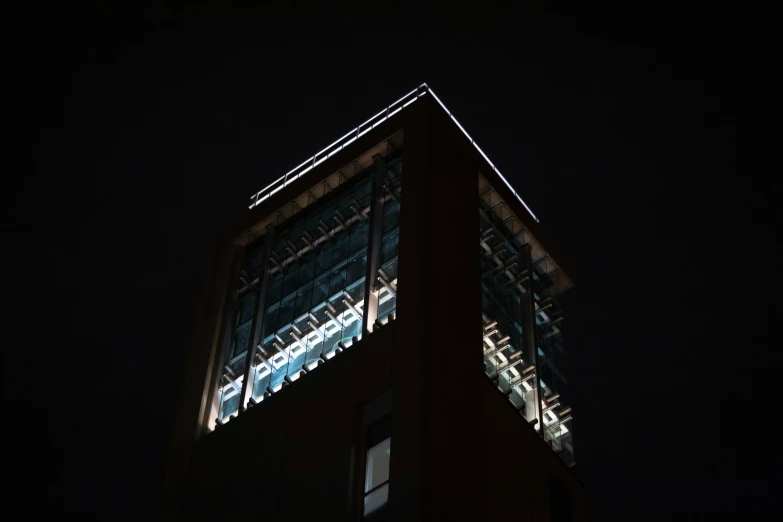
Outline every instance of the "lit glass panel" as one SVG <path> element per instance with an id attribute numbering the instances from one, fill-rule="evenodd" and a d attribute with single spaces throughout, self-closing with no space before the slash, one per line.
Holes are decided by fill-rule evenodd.
<path id="1" fill-rule="evenodd" d="M 253 325 L 256 318 L 256 305 L 259 289 L 259 280 L 263 263 L 263 240 L 259 240 L 249 247 L 245 256 L 237 286 L 236 310 L 230 343 L 224 357 L 221 361 L 219 385 L 217 390 L 218 410 L 218 419 L 222 422 L 226 422 L 240 410 L 241 390 L 248 351 L 250 347 Z"/>
<path id="2" fill-rule="evenodd" d="M 366 495 L 364 501 L 364 515 L 368 515 L 375 511 L 387 503 L 388 497 L 388 483 L 382 485 L 374 491 L 371 492 Z"/>
<path id="3" fill-rule="evenodd" d="M 373 446 L 367 451 L 365 477 L 365 491 L 364 514 L 367 515 L 386 504 L 388 497 L 389 465 L 390 463 L 390 438 L 386 438 Z"/>
<path id="4" fill-rule="evenodd" d="M 288 219 L 279 213 L 273 232 L 250 244 L 238 284 L 235 328 L 226 352 L 227 360 L 218 389 L 220 408 L 218 419 L 223 423 L 242 411 L 241 397 L 246 365 L 250 365 L 248 387 L 253 402 L 258 403 L 291 384 L 361 339 L 363 327 L 370 227 L 376 217 L 372 212 L 380 212 L 382 239 L 379 249 L 376 291 L 383 323 L 396 311 L 400 186 L 402 167 L 401 152 L 389 152 L 379 205 L 372 206 L 373 167 L 359 172 L 319 198 L 311 194 L 303 210 L 297 207 Z M 253 335 L 257 335 L 260 340 L 252 361 L 246 362 Z M 256 305 L 263 299 L 264 313 L 259 314 Z M 264 240 L 268 241 L 268 257 L 264 259 Z M 261 325 L 254 324 L 258 317 L 264 318 Z M 267 292 L 260 296 L 261 286 L 265 286 Z"/>
<path id="5" fill-rule="evenodd" d="M 339 190 L 309 204 L 304 212 L 279 225 L 272 255 L 267 305 L 262 333 L 261 355 L 268 365 L 260 358 L 256 363 L 262 376 L 254 387 L 253 394 L 257 401 L 263 399 L 264 392 L 276 392 L 287 382 L 292 382 L 301 377 L 302 372 L 315 369 L 322 360 L 331 358 L 340 345 L 351 347 L 354 337 L 361 336 L 369 228 L 365 214 L 370 210 L 370 177 L 364 174 L 354 178 Z"/>
<path id="6" fill-rule="evenodd" d="M 486 373 L 526 420 L 531 421 L 541 417 L 535 428 L 569 466 L 574 463 L 570 411 L 564 370 L 565 358 L 562 342 L 562 312 L 555 298 L 558 294 L 557 273 L 549 267 L 547 258 L 531 261 L 531 249 L 524 239 L 525 234 L 516 217 L 505 206 L 491 187 L 481 194 L 479 201 L 482 306 L 483 316 L 483 349 Z"/>
<path id="7" fill-rule="evenodd" d="M 403 161 L 399 159 L 388 163 L 383 190 L 383 216 L 381 250 L 379 257 L 378 283 L 378 309 L 377 318 L 381 323 L 386 324 L 390 315 L 396 313 L 398 274 L 399 221 L 400 213 L 401 180 L 403 165 Z"/>

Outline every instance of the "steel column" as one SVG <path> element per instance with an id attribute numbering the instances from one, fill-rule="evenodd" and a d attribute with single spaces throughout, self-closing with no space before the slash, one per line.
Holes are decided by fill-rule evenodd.
<path id="1" fill-rule="evenodd" d="M 363 333 L 367 334 L 372 332 L 374 324 L 377 318 L 378 308 L 378 290 L 376 282 L 380 259 L 381 242 L 383 233 L 383 184 L 386 177 L 386 162 L 384 158 L 376 154 L 373 158 L 373 165 L 371 193 L 371 201 L 369 223 L 368 253 L 364 291 L 365 299 L 365 304 L 363 312 Z"/>
<path id="2" fill-rule="evenodd" d="M 245 250 L 238 247 L 233 247 L 232 266 L 229 274 L 222 322 L 221 322 L 215 351 L 211 358 L 212 365 L 209 370 L 209 384 L 206 407 L 203 413 L 203 422 L 199 428 L 203 430 L 212 429 L 215 421 L 219 417 L 220 403 L 217 393 L 227 360 L 231 341 L 236 325 L 238 297 L 235 282 L 238 278 L 244 261 Z"/>
<path id="3" fill-rule="evenodd" d="M 240 400 L 239 413 L 244 411 L 253 389 L 251 384 L 253 364 L 262 335 L 266 299 L 268 291 L 270 273 L 269 270 L 269 262 L 275 237 L 275 229 L 274 225 L 268 225 L 264 236 L 263 267 L 261 274 L 259 276 L 258 291 L 255 302 L 255 317 L 251 329 L 251 342 L 245 364 L 244 375 Z"/>
<path id="4" fill-rule="evenodd" d="M 539 433 L 543 438 L 544 434 L 543 416 L 541 402 L 540 377 L 540 362 L 538 352 L 538 335 L 536 319 L 532 255 L 529 246 L 523 246 L 524 254 L 524 266 L 528 271 L 528 288 L 524 298 L 525 304 L 523 308 L 523 326 L 525 333 L 525 357 L 529 363 L 535 364 L 536 377 L 533 381 L 534 383 L 532 396 L 536 407 L 530 408 L 531 399 L 526 400 L 526 420 L 530 423 L 535 420 L 538 424 Z"/>

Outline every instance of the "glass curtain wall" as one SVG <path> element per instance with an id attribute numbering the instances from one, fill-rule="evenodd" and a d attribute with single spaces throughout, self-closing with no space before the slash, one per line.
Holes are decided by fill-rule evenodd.
<path id="1" fill-rule="evenodd" d="M 263 238 L 256 241 L 248 248 L 237 283 L 237 291 L 236 314 L 228 352 L 224 363 L 222 367 L 218 390 L 219 408 L 218 417 L 221 422 L 225 422 L 238 411 L 241 400 L 241 392 L 248 351 L 250 346 L 253 324 L 256 318 L 256 304 L 260 289 L 260 278 L 263 261 L 264 242 Z"/>
<path id="2" fill-rule="evenodd" d="M 543 427 L 536 425 L 538 431 L 568 465 L 574 464 L 571 431 L 571 418 L 565 379 L 565 357 L 563 349 L 563 314 L 555 298 L 558 293 L 557 271 L 552 273 L 545 257 L 532 263 L 530 246 L 526 244 L 524 231 L 509 225 L 516 218 L 509 212 L 495 211 L 501 205 L 492 199 L 490 188 L 479 198 L 482 303 L 484 331 L 483 351 L 486 374 L 508 398 L 521 415 L 530 421 L 541 416 Z"/>
<path id="3" fill-rule="evenodd" d="M 563 346 L 563 313 L 555 296 L 559 294 L 559 274 L 550 270 L 547 258 L 542 258 L 533 267 L 534 294 L 536 306 L 536 320 L 539 362 L 539 384 L 542 394 L 544 437 L 567 464 L 571 465 L 575 462 L 571 427 L 571 412 L 566 374 L 566 359 Z"/>
<path id="4" fill-rule="evenodd" d="M 399 226 L 402 163 L 402 158 L 398 158 L 389 162 L 383 186 L 384 191 L 382 200 L 383 210 L 382 238 L 378 272 L 377 276 L 379 288 L 377 320 L 386 325 L 391 315 L 396 314 L 398 267 Z"/>
<path id="5" fill-rule="evenodd" d="M 516 237 L 510 236 L 494 223 L 488 208 L 480 210 L 481 248 L 481 283 L 484 332 L 483 332 L 485 372 L 508 397 L 521 414 L 528 419 L 535 418 L 535 394 L 534 387 L 535 363 L 529 343 L 525 322 L 526 295 L 529 282 L 524 276 L 526 248 L 521 236 Z"/>
<path id="6" fill-rule="evenodd" d="M 250 245 L 239 281 L 235 325 L 218 391 L 220 405 L 219 420 L 222 425 L 240 410 L 243 380 L 255 321 L 263 317 L 257 337 L 260 341 L 249 370 L 248 396 L 257 403 L 295 381 L 362 337 L 369 250 L 368 238 L 372 221 L 372 168 L 368 168 L 349 179 L 341 177 L 339 187 L 329 187 L 319 199 L 308 192 L 308 205 L 302 210 L 295 203 L 291 218 L 280 218 L 273 231 Z M 396 311 L 400 197 L 402 158 L 400 151 L 388 154 L 380 198 L 375 207 L 382 215 L 382 236 L 374 292 L 378 292 L 378 321 L 385 324 Z M 260 300 L 262 271 L 264 265 L 268 273 L 265 298 Z M 269 259 L 264 259 L 264 240 L 270 238 Z M 259 302 L 264 302 L 264 310 L 256 310 Z"/>
<path id="7" fill-rule="evenodd" d="M 302 212 L 281 225 L 272 250 L 269 286 L 259 354 L 254 366 L 253 399 L 261 401 L 265 393 L 273 393 L 299 378 L 303 372 L 314 369 L 323 356 L 330 359 L 338 348 L 351 346 L 354 338 L 361 335 L 364 300 L 364 283 L 368 252 L 368 217 L 370 210 L 370 176 L 363 175 L 333 196 L 313 202 Z"/>

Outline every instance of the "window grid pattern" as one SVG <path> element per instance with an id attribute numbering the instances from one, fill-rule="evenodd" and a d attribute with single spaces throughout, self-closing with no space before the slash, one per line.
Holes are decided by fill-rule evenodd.
<path id="1" fill-rule="evenodd" d="M 379 268 L 377 275 L 378 297 L 378 316 L 377 320 L 384 324 L 396 313 L 398 265 L 399 226 L 402 161 L 390 162 L 383 185 L 385 194 L 382 201 L 383 209 L 382 235 Z"/>
<path id="2" fill-rule="evenodd" d="M 356 174 L 318 199 L 310 193 L 305 211 L 295 210 L 287 220 L 279 213 L 268 259 L 263 259 L 265 236 L 250 244 L 239 280 L 234 332 L 224 358 L 226 362 L 217 391 L 219 404 L 217 424 L 224 424 L 241 411 L 242 384 L 246 371 L 249 378 L 250 405 L 262 401 L 351 346 L 362 336 L 368 256 L 372 207 L 372 167 Z M 386 177 L 382 180 L 383 194 L 376 206 L 383 222 L 379 269 L 375 275 L 379 307 L 377 320 L 385 324 L 396 314 L 396 305 L 401 177 L 403 165 L 401 151 L 394 151 L 386 156 Z M 252 361 L 247 361 L 254 326 L 260 329 L 260 341 Z M 265 293 L 263 314 L 258 314 L 259 291 Z M 262 267 L 266 267 L 268 278 L 266 289 L 262 289 Z M 259 315 L 263 317 L 261 326 L 254 325 Z"/>
<path id="3" fill-rule="evenodd" d="M 305 372 L 315 368 L 323 355 L 331 357 L 338 348 L 351 346 L 353 339 L 361 334 L 368 238 L 368 217 L 370 210 L 370 176 L 364 175 L 329 201 L 312 203 L 304 215 L 299 215 L 279 234 L 272 252 L 272 263 L 267 300 L 269 304 L 265 313 L 260 354 L 254 370 L 253 398 L 258 401 L 267 393 L 279 391 L 285 383 L 293 382 Z"/>
<path id="4" fill-rule="evenodd" d="M 225 363 L 222 369 L 218 390 L 219 408 L 218 417 L 221 422 L 225 422 L 238 412 L 241 400 L 242 384 L 244 377 L 244 370 L 251 341 L 252 329 L 255 318 L 258 295 L 260 290 L 257 283 L 253 284 L 248 282 L 258 278 L 263 265 L 263 240 L 258 240 L 248 250 L 239 276 L 238 287 L 247 286 L 245 292 L 240 293 L 238 288 L 235 322 Z"/>
<path id="5" fill-rule="evenodd" d="M 483 316 L 483 348 L 485 373 L 508 398 L 521 415 L 529 421 L 541 418 L 541 423 L 536 423 L 537 430 L 567 465 L 574 465 L 571 418 L 565 374 L 565 354 L 563 348 L 563 313 L 555 297 L 558 293 L 558 272 L 552 268 L 546 257 L 531 261 L 531 248 L 525 241 L 525 230 L 490 187 L 479 195 L 482 306 Z"/>
<path id="6" fill-rule="evenodd" d="M 539 382 L 543 396 L 543 422 L 545 427 L 544 438 L 569 466 L 574 464 L 573 434 L 571 428 L 571 412 L 568 385 L 566 377 L 566 358 L 564 348 L 564 329 L 563 312 L 555 297 L 559 292 L 560 283 L 559 272 L 550 270 L 548 258 L 543 258 L 533 266 L 533 280 L 536 314 L 535 319 L 537 331 L 539 365 L 538 364 Z"/>

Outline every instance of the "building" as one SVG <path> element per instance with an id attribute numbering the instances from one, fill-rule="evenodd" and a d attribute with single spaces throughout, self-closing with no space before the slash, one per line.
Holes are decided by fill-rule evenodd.
<path id="1" fill-rule="evenodd" d="M 574 463 L 571 410 L 564 376 L 563 323 L 556 296 L 572 287 L 567 268 L 541 230 L 535 215 L 425 83 L 251 197 L 250 209 L 219 238 L 198 314 L 174 436 L 167 483 L 166 516 L 176 520 L 585 520 L 585 490 L 570 468 Z"/>

